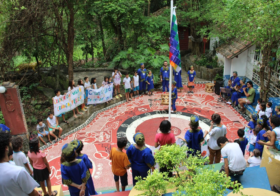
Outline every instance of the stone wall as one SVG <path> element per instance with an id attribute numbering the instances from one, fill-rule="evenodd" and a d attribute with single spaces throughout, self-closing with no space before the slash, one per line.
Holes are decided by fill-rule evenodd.
<path id="1" fill-rule="evenodd" d="M 211 81 L 215 79 L 216 74 L 220 74 L 222 77 L 223 73 L 223 68 L 216 68 L 210 69 L 203 66 L 196 65 L 192 60 L 190 57 L 191 57 L 191 54 L 187 54 L 181 58 L 182 62 L 182 67 L 185 68 L 186 71 L 188 71 L 190 66 L 193 65 L 196 72 L 196 77 L 207 80 Z"/>

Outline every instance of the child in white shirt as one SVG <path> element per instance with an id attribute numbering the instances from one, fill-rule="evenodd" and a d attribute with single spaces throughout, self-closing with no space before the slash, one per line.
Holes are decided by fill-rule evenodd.
<path id="1" fill-rule="evenodd" d="M 273 103 L 269 102 L 266 104 L 266 114 L 267 118 L 271 118 L 270 117 L 272 113 L 272 107 L 271 109 L 272 104 Z"/>
<path id="2" fill-rule="evenodd" d="M 85 81 L 84 85 L 85 91 L 85 99 L 86 107 L 85 105 L 84 109 L 88 109 L 87 108 L 86 106 L 88 106 L 87 102 L 88 98 L 88 89 L 92 88 L 91 87 L 91 85 L 88 77 L 84 77 L 84 81 Z"/>
<path id="3" fill-rule="evenodd" d="M 21 167 L 25 168 L 27 172 L 31 175 L 33 175 L 33 172 L 30 166 L 27 158 L 23 152 L 21 150 L 23 143 L 23 139 L 19 136 L 17 136 L 12 139 L 13 153 L 13 159 L 16 165 Z"/>
<path id="4" fill-rule="evenodd" d="M 260 110 L 260 106 L 262 102 L 262 100 L 260 97 L 257 102 L 257 105 L 255 109 L 255 112 L 258 114 Z"/>
<path id="5" fill-rule="evenodd" d="M 265 103 L 261 103 L 260 106 L 260 110 L 258 114 L 259 114 L 259 118 L 261 118 L 262 115 L 266 115 L 266 104 Z"/>
<path id="6" fill-rule="evenodd" d="M 139 76 L 136 70 L 133 77 L 134 88 L 133 91 L 134 91 L 134 95 L 139 95 Z"/>
<path id="7" fill-rule="evenodd" d="M 261 130 L 259 127 L 255 127 L 253 130 L 253 136 L 252 134 L 249 140 L 249 152 L 250 154 L 249 153 L 250 157 L 253 152 L 255 148 L 256 141 L 258 132 L 262 131 Z"/>
<path id="8" fill-rule="evenodd" d="M 254 149 L 253 154 L 254 155 L 250 157 L 247 162 L 250 168 L 251 167 L 260 166 L 261 162 L 260 152 L 259 149 Z"/>
<path id="9" fill-rule="evenodd" d="M 105 75 L 104 80 L 102 83 L 102 86 L 108 85 L 108 80 L 110 79 L 106 76 Z"/>
<path id="10" fill-rule="evenodd" d="M 103 83 L 102 81 L 102 86 L 104 87 L 108 85 L 109 83 L 109 77 L 105 76 L 104 79 Z M 108 104 L 109 102 L 110 101 L 105 102 Z"/>
<path id="11" fill-rule="evenodd" d="M 131 89 L 131 80 L 128 73 L 126 73 L 126 75 L 124 79 L 123 78 L 123 82 L 125 89 L 127 103 L 128 102 L 133 99 L 128 98 L 130 97 L 129 96 Z"/>

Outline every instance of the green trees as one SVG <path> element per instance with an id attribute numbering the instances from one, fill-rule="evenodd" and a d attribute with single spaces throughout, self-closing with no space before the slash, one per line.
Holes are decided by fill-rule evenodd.
<path id="1" fill-rule="evenodd" d="M 80 1 L 72 0 L 68 1 L 64 0 L 54 0 L 48 1 L 40 0 L 35 2 L 30 0 L 12 1 L 4 0 L 0 5 L 1 12 L 0 25 L 0 41 L 1 47 L 0 54 L 1 58 L 0 66 L 4 79 L 6 72 L 14 69 L 12 58 L 19 55 L 26 57 L 31 61 L 43 61 L 42 66 L 50 66 L 59 64 L 66 61 L 68 68 L 69 80 L 73 79 L 73 58 L 75 46 L 81 45 L 85 58 L 88 59 L 88 53 L 91 57 L 101 61 L 111 61 L 118 55 L 122 56 L 122 52 L 127 51 L 132 49 L 142 55 L 152 57 L 147 60 L 148 64 L 159 66 L 157 62 L 165 60 L 159 51 L 162 47 L 161 45 L 168 43 L 169 29 L 169 11 L 164 15 L 156 17 L 152 16 L 147 16 L 147 7 L 153 5 L 149 9 L 153 12 L 156 8 L 154 2 L 150 2 L 151 4 L 144 0 L 108 0 Z M 135 58 L 138 60 L 132 60 L 129 65 L 124 61 L 124 67 L 133 67 L 132 63 L 138 62 L 140 58 Z M 114 60 L 113 65 L 122 65 L 122 61 Z M 161 5 L 167 5 L 170 1 L 163 1 Z M 147 50 L 144 51 L 145 46 Z"/>
<path id="2" fill-rule="evenodd" d="M 224 1 L 214 0 L 211 5 L 211 9 L 209 9 L 209 16 L 213 21 L 209 29 L 210 31 L 210 36 L 229 40 L 229 39 L 234 37 L 253 42 L 255 44 L 261 47 L 261 51 L 263 56 L 259 72 L 261 87 L 261 96 L 265 101 L 267 98 L 268 90 L 270 86 L 271 76 L 271 72 L 274 67 L 277 66 L 276 62 L 276 58 L 280 51 L 279 49 L 280 31 L 279 25 L 280 23 L 280 2 L 272 0 L 246 0 Z M 265 76 L 265 68 L 267 68 L 268 72 L 267 76 Z M 267 82 L 264 82 L 266 78 Z"/>

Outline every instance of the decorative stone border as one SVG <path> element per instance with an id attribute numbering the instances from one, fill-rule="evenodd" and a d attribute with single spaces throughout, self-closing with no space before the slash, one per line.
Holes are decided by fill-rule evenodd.
<path id="1" fill-rule="evenodd" d="M 86 121 L 77 127 L 70 131 L 62 135 L 61 138 L 63 139 L 71 134 L 72 134 L 82 129 L 88 125 L 98 114 L 105 111 L 113 108 L 126 102 L 126 100 L 124 100 L 119 102 L 102 109 L 94 112 Z M 43 150 L 49 147 L 53 144 L 56 143 L 54 140 L 52 144 L 48 143 L 46 143 L 48 144 L 41 147 L 40 146 L 40 150 Z"/>

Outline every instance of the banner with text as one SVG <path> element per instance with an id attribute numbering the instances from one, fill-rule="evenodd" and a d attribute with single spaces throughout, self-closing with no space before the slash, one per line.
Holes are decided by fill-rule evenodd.
<path id="1" fill-rule="evenodd" d="M 82 86 L 78 86 L 80 87 L 74 87 L 71 91 L 64 95 L 62 95 L 59 97 L 55 97 L 53 98 L 54 110 L 54 115 L 57 116 L 58 116 L 63 113 L 70 111 L 74 109 L 78 106 L 84 103 L 84 87 Z"/>
<path id="2" fill-rule="evenodd" d="M 108 101 L 112 99 L 113 95 L 113 85 L 111 82 L 111 84 L 101 87 L 98 89 L 88 89 L 88 104 L 94 104 L 103 103 Z"/>

